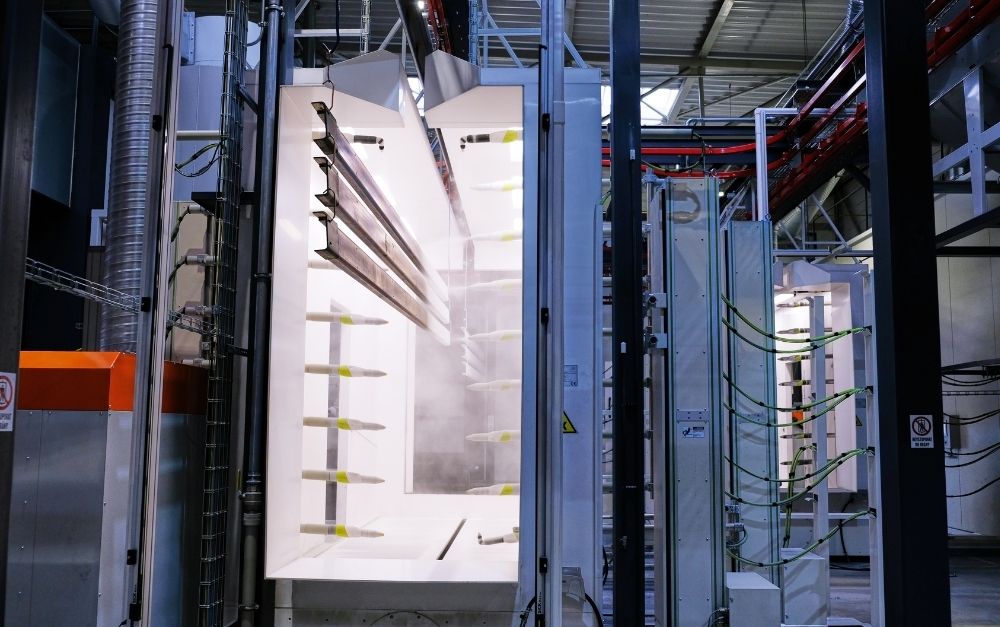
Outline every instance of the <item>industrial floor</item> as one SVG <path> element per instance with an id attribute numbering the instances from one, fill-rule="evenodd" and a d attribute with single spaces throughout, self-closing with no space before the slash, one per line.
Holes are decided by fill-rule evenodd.
<path id="1" fill-rule="evenodd" d="M 1000 559 L 998 555 L 952 557 L 951 565 L 952 627 L 1000 627 Z M 870 614 L 870 591 L 867 571 L 860 572 L 837 569 L 831 571 L 831 615 L 856 619 L 866 623 Z"/>
<path id="2" fill-rule="evenodd" d="M 952 627 L 1000 627 L 1000 555 L 995 554 L 952 557 L 951 564 Z M 831 571 L 831 616 L 869 624 L 871 597 L 867 570 L 847 570 L 836 568 Z M 652 625 L 653 593 L 650 579 L 647 583 L 646 598 L 646 625 Z M 612 602 L 611 579 L 605 582 L 603 599 L 605 608 L 610 608 Z M 652 576 L 652 559 L 647 559 L 647 577 Z M 613 624 L 612 617 L 605 615 L 604 624 L 609 627 Z M 851 568 L 864 568 L 862 563 Z"/>

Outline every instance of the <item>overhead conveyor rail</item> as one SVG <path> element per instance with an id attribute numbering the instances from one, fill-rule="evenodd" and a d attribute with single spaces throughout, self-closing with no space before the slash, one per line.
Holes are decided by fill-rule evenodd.
<path id="1" fill-rule="evenodd" d="M 861 141 L 867 133 L 867 108 L 862 104 L 852 109 L 850 103 L 865 89 L 866 77 L 864 72 L 850 71 L 863 61 L 865 42 L 862 38 L 844 56 L 805 105 L 777 132 L 768 136 L 767 144 L 771 149 L 777 144 L 788 144 L 788 148 L 768 163 L 768 172 L 778 172 L 787 167 L 772 188 L 771 217 L 780 217 L 811 193 L 813 182 L 825 180 L 833 169 L 840 167 L 855 153 L 863 148 Z M 752 167 L 729 168 L 712 157 L 731 157 L 755 151 L 755 143 L 717 146 L 707 139 L 699 146 L 644 146 L 641 151 L 642 156 L 686 156 L 696 159 L 695 167 L 672 170 L 644 161 L 642 169 L 656 176 L 676 178 L 700 178 L 710 174 L 724 180 L 749 178 L 755 174 Z M 987 0 L 979 2 L 971 1 L 947 23 L 936 27 L 928 40 L 928 69 L 933 71 L 1000 14 L 1000 0 Z M 926 7 L 925 17 L 931 23 L 955 3 L 944 0 L 936 0 Z M 826 110 L 819 107 L 819 103 L 833 101 Z M 845 90 L 842 85 L 851 78 L 855 79 Z M 603 165 L 608 168 L 611 162 L 605 158 Z M 608 157 L 610 149 L 604 148 L 603 155 Z"/>
<path id="2" fill-rule="evenodd" d="M 326 157 L 315 160 L 327 177 L 327 189 L 316 197 L 330 210 L 329 216 L 322 217 L 327 229 L 327 247 L 316 252 L 346 272 L 422 328 L 448 326 L 447 288 L 414 237 L 407 229 L 393 206 L 386 198 L 363 162 L 339 128 L 328 106 L 321 102 L 313 102 L 313 107 L 324 124 L 324 134 L 314 140 Z M 342 226 L 358 237 L 393 273 L 387 271 L 346 233 Z"/>

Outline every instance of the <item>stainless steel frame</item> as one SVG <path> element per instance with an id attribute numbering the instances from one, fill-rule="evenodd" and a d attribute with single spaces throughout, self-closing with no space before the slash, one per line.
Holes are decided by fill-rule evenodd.
<path id="1" fill-rule="evenodd" d="M 663 294 L 666 301 L 667 363 L 666 400 L 656 404 L 667 411 L 651 415 L 656 450 L 664 451 L 656 463 L 663 476 L 654 478 L 655 525 L 661 529 L 667 520 L 672 545 L 656 554 L 658 579 L 657 624 L 702 625 L 717 616 L 724 603 L 723 472 L 722 444 L 724 419 L 720 399 L 722 359 L 719 334 L 720 308 L 718 204 L 718 181 L 710 178 L 696 181 L 652 180 L 658 191 L 650 196 L 653 201 L 664 194 L 665 204 L 651 204 L 650 210 L 664 226 L 651 232 L 653 259 L 664 259 L 663 283 L 650 286 L 651 292 Z M 658 387 L 654 386 L 650 394 L 658 394 Z"/>
<path id="2" fill-rule="evenodd" d="M 774 333 L 774 313 L 770 223 L 763 221 L 730 222 L 726 230 L 727 256 L 727 290 L 729 299 L 740 313 L 753 321 L 757 327 Z M 737 464 L 760 476 L 773 478 L 778 476 L 777 429 L 743 420 L 732 413 L 728 414 L 730 471 L 733 494 L 750 502 L 777 502 L 780 491 L 778 483 L 762 480 L 738 469 L 732 464 Z M 741 388 L 772 407 L 776 406 L 775 395 L 775 363 L 772 355 L 749 345 L 733 334 L 728 333 L 729 378 Z M 741 556 L 757 562 L 774 563 L 779 558 L 778 513 L 775 508 L 729 503 L 740 512 L 739 519 L 746 536 L 739 549 Z M 776 412 L 753 404 L 735 391 L 722 395 L 736 412 L 762 423 L 776 423 Z M 731 311 L 726 311 L 727 320 L 743 335 L 753 338 L 765 347 L 773 347 L 774 341 L 753 331 Z M 774 583 L 779 584 L 780 570 L 774 567 L 763 569 L 741 565 L 740 570 L 754 570 Z"/>

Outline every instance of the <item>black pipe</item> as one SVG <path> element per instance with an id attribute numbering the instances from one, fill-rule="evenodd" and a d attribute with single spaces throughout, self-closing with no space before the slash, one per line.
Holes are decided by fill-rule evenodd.
<path id="1" fill-rule="evenodd" d="M 258 192 L 258 204 L 253 226 L 255 244 L 252 263 L 251 310 L 249 345 L 250 364 L 245 471 L 243 495 L 243 554 L 240 599 L 240 626 L 247 627 L 254 625 L 258 609 L 259 561 L 264 501 L 263 487 L 265 430 L 267 416 L 271 290 L 272 286 L 272 258 L 275 193 L 279 40 L 282 12 L 280 0 L 267 0 L 265 8 L 264 62 L 262 66 L 258 100 L 260 111 L 258 119 L 258 163 L 255 178 L 255 186 Z"/>

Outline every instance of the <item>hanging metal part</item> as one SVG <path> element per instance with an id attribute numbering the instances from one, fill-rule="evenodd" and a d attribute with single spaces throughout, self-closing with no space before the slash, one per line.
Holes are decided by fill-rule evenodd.
<path id="1" fill-rule="evenodd" d="M 279 72 L 279 36 L 283 18 L 282 5 L 278 0 L 267 0 L 264 9 L 264 43 L 258 102 L 261 114 L 258 120 L 258 166 L 255 185 L 259 198 L 254 220 L 253 280 L 251 285 L 250 354 L 245 443 L 246 454 L 243 491 L 242 540 L 242 554 L 240 586 L 240 627 L 251 627 L 255 624 L 258 607 L 259 565 L 262 541 L 264 450 L 264 434 L 267 416 L 269 366 L 267 348 L 269 344 L 272 273 L 273 228 L 274 224 L 276 145 Z"/>
<path id="2" fill-rule="evenodd" d="M 121 7 L 111 157 L 108 215 L 105 256 L 104 284 L 113 289 L 133 295 L 139 295 L 143 265 L 146 197 L 149 178 L 149 151 L 157 44 L 157 16 L 158 0 L 125 0 Z M 102 311 L 98 342 L 102 350 L 117 350 L 132 352 L 136 351 L 137 316 L 121 310 Z"/>
<path id="3" fill-rule="evenodd" d="M 210 221 L 210 234 L 215 262 L 206 269 L 206 305 L 212 309 L 216 333 L 208 337 L 209 348 L 204 357 L 210 366 L 208 380 L 202 507 L 199 594 L 199 626 L 216 627 L 223 623 L 230 493 L 229 486 L 233 380 L 233 340 L 235 328 L 237 276 L 237 246 L 242 174 L 243 101 L 241 94 L 246 57 L 247 8 L 245 0 L 227 0 L 225 46 L 220 113 L 220 153 L 215 203 Z"/>

